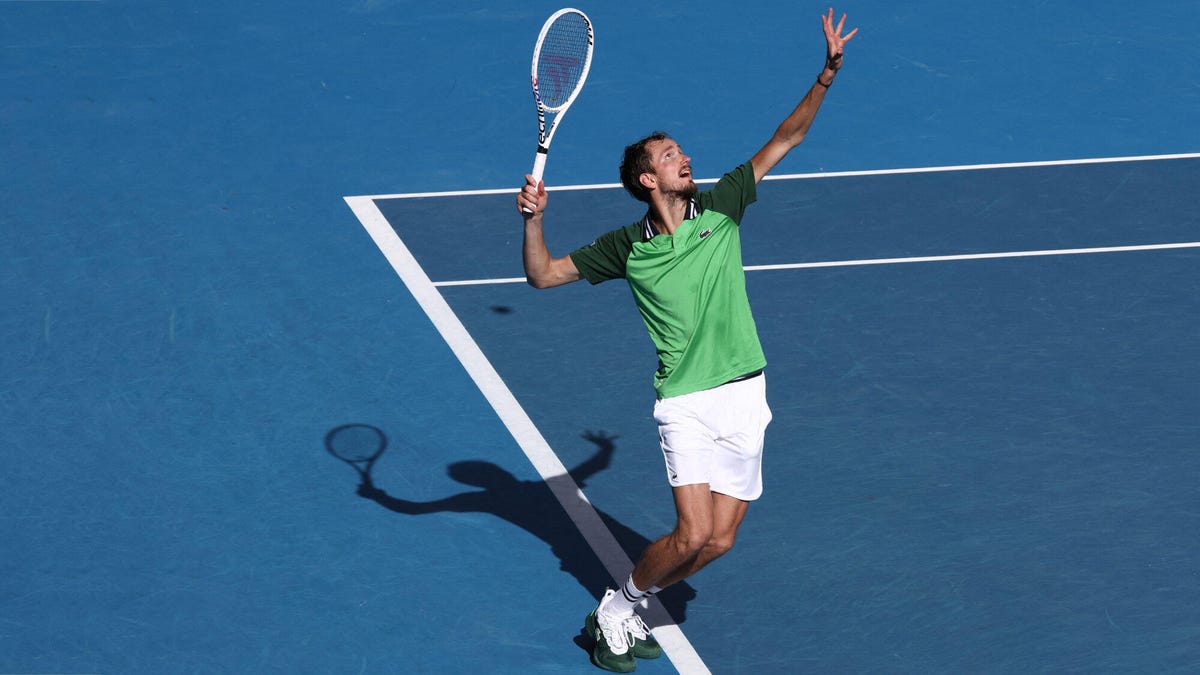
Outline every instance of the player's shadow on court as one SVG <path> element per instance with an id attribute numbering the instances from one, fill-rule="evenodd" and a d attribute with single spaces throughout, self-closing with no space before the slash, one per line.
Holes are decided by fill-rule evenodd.
<path id="1" fill-rule="evenodd" d="M 570 574 L 598 600 L 614 582 L 552 492 L 548 483 L 539 480 L 522 481 L 495 463 L 480 460 L 456 461 L 447 467 L 448 475 L 460 483 L 478 488 L 431 501 L 414 501 L 391 495 L 374 484 L 370 469 L 386 445 L 386 437 L 377 428 L 367 427 L 378 435 L 379 448 L 368 459 L 352 460 L 343 448 L 339 448 L 337 436 L 343 430 L 364 425 L 352 425 L 332 430 L 325 440 L 329 452 L 355 466 L 361 479 L 357 494 L 399 514 L 418 515 L 441 513 L 490 513 L 526 530 L 546 543 L 560 560 L 562 570 Z M 615 449 L 615 438 L 603 433 L 586 432 L 582 437 L 595 445 L 596 453 L 569 472 L 570 478 L 560 477 L 549 480 L 571 480 L 582 489 L 588 479 L 609 468 Z M 602 520 L 628 555 L 635 560 L 651 541 L 602 511 L 597 511 Z M 680 582 L 659 593 L 657 598 L 678 624 L 686 621 L 686 604 L 695 597 L 695 590 L 685 582 Z"/>

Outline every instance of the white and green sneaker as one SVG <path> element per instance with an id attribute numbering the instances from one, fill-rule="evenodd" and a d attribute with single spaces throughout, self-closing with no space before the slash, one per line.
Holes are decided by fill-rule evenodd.
<path id="1" fill-rule="evenodd" d="M 663 653 L 661 646 L 650 633 L 649 629 L 640 616 L 635 613 L 622 621 L 622 625 L 629 639 L 630 647 L 630 652 L 635 658 L 648 659 L 655 659 L 660 657 Z"/>
<path id="2" fill-rule="evenodd" d="M 636 667 L 636 661 L 631 651 L 630 634 L 626 626 L 628 619 L 609 617 L 598 611 L 615 592 L 611 589 L 607 589 L 604 597 L 596 609 L 587 616 L 585 622 L 585 630 L 595 643 L 591 655 L 591 662 L 598 667 L 612 672 L 627 673 L 632 672 Z"/>

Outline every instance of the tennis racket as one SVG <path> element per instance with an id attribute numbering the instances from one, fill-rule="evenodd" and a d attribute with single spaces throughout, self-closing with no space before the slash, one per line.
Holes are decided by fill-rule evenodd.
<path id="1" fill-rule="evenodd" d="M 593 53 L 594 37 L 592 24 L 586 15 L 578 9 L 564 8 L 551 15 L 542 27 L 533 52 L 531 72 L 531 81 L 538 119 L 538 145 L 531 174 L 536 182 L 542 179 L 551 141 L 566 112 L 581 91 L 589 71 Z M 547 124 L 547 115 L 553 115 L 551 122 Z"/>

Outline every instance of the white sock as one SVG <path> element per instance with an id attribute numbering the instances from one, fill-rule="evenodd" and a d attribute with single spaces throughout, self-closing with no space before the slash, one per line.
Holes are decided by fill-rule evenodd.
<path id="1" fill-rule="evenodd" d="M 598 610 L 611 616 L 629 616 L 634 612 L 634 608 L 646 598 L 647 592 L 639 589 L 635 586 L 631 575 L 622 587 L 603 605 Z"/>

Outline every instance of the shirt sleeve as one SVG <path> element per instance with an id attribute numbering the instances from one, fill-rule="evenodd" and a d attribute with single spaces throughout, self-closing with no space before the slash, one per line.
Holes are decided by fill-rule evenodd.
<path id="1" fill-rule="evenodd" d="M 699 196 L 701 208 L 712 209 L 728 217 L 740 225 L 745 209 L 757 199 L 756 187 L 752 163 L 748 161 L 724 175 L 712 189 L 703 193 Z"/>
<path id="2" fill-rule="evenodd" d="M 590 244 L 574 251 L 569 254 L 576 267 L 584 278 L 593 285 L 612 279 L 625 278 L 626 261 L 632 250 L 635 233 L 640 233 L 640 229 L 636 224 L 605 233 Z"/>

